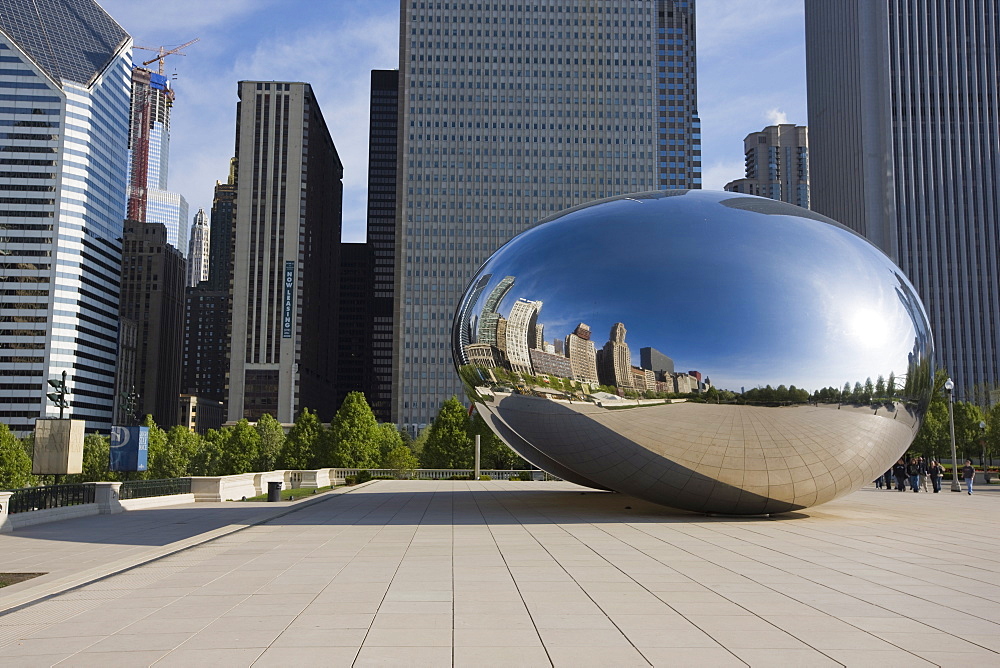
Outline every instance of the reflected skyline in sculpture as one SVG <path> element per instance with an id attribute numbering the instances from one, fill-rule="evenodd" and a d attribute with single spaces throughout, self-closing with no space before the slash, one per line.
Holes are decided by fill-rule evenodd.
<path id="1" fill-rule="evenodd" d="M 622 474 L 582 473 L 582 466 L 556 456 L 560 447 L 527 436 L 537 431 L 526 416 L 540 410 L 545 415 L 555 406 L 541 404 L 529 410 L 530 399 L 557 402 L 581 425 L 604 411 L 630 406 L 648 414 L 631 422 L 673 439 L 671 418 L 694 410 L 664 401 L 715 401 L 724 414 L 726 406 L 769 410 L 769 406 L 888 416 L 895 424 L 890 439 L 876 446 L 878 429 L 861 428 L 867 447 L 856 454 L 873 473 L 850 476 L 858 485 L 909 446 L 929 397 L 931 336 L 921 303 L 902 274 L 883 253 L 847 228 L 797 206 L 730 193 L 662 191 L 610 199 L 561 212 L 507 243 L 483 265 L 457 310 L 453 332 L 453 353 L 470 397 L 509 433 L 506 439 L 518 451 L 528 445 L 601 487 L 633 492 L 618 481 Z M 664 449 L 651 432 L 646 444 L 618 433 L 623 452 L 638 446 L 637 458 Z M 794 494 L 779 503 L 764 493 L 758 506 L 796 506 Z M 839 462 L 836 443 L 822 449 Z M 795 434 L 776 433 L 768 437 L 795 441 Z M 663 424 L 648 420 L 651 413 L 662 413 Z M 665 450 L 657 456 L 678 463 Z"/>

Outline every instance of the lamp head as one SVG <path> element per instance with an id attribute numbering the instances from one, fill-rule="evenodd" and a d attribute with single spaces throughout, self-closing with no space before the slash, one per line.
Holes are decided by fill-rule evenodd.
<path id="1" fill-rule="evenodd" d="M 954 387 L 954 383 L 950 377 L 945 381 L 944 385 L 944 389 L 949 393 L 953 391 Z"/>

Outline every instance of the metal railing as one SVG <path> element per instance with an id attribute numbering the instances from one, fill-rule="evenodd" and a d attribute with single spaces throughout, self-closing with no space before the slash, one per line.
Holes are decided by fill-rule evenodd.
<path id="1" fill-rule="evenodd" d="M 473 469 L 412 469 L 403 473 L 408 479 L 427 480 L 443 480 L 468 478 L 475 474 Z M 539 470 L 505 470 L 481 469 L 479 474 L 487 476 L 494 480 L 519 480 L 524 474 L 531 475 L 534 480 L 552 481 L 561 479 Z M 362 471 L 368 471 L 374 478 L 385 477 L 397 477 L 399 471 L 392 469 L 335 469 L 335 476 L 339 478 L 350 476 L 355 476 Z"/>
<path id="2" fill-rule="evenodd" d="M 170 479 L 140 480 L 123 482 L 119 491 L 119 499 L 124 500 L 146 498 L 191 493 L 191 478 L 174 478 Z"/>
<path id="3" fill-rule="evenodd" d="M 83 483 L 84 484 L 65 484 L 23 488 L 14 490 L 8 503 L 8 514 L 95 503 L 95 485 Z"/>

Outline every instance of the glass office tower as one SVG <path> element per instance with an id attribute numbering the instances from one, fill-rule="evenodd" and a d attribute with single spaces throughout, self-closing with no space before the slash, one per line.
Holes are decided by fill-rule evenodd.
<path id="1" fill-rule="evenodd" d="M 111 426 L 119 326 L 119 301 L 123 220 L 126 212 L 131 56 L 131 37 L 92 0 L 1 0 L 0 5 L 0 243 L 0 419 L 18 433 L 32 431 L 35 418 L 60 415 L 46 397 L 47 381 L 67 372 L 71 393 L 68 417 L 87 420 L 87 428 L 107 431 Z"/>

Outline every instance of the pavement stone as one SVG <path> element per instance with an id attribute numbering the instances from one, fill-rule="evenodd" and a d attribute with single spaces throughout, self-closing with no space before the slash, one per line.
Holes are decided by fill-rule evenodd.
<path id="1" fill-rule="evenodd" d="M 540 666 L 1000 665 L 1000 489 L 983 488 L 974 495 L 899 495 L 868 488 L 823 506 L 769 518 L 710 517 L 663 508 L 615 493 L 586 492 L 569 483 L 484 481 L 379 481 L 290 504 L 195 504 L 68 520 L 0 535 L 0 572 L 49 572 L 44 576 L 0 590 L 0 666 L 269 666 L 299 661 L 317 665 Z"/>

